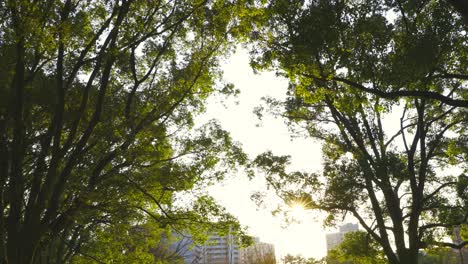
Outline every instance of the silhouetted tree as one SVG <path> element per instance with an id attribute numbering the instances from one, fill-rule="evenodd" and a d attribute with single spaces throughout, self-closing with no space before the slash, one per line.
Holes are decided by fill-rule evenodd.
<path id="1" fill-rule="evenodd" d="M 194 191 L 197 187 L 222 178 L 225 170 L 247 159 L 241 150 L 215 122 L 194 129 L 193 117 L 202 111 L 204 99 L 216 92 L 232 93 L 232 86 L 220 84 L 217 56 L 227 51 L 249 26 L 244 20 L 250 1 L 135 1 L 131 0 L 91 1 L 25 1 L 8 0 L 0 2 L 0 143 L 0 260 L 9 263 L 64 263 L 77 254 L 91 258 L 94 253 L 106 258 L 121 253 L 117 246 L 108 252 L 92 247 L 102 242 L 128 243 L 139 242 L 128 235 L 135 224 L 151 225 L 156 234 L 169 226 L 203 231 L 217 221 L 221 229 L 226 222 L 237 228 L 237 222 L 210 199 Z M 185 191 L 194 189 L 193 198 L 183 205 L 175 203 Z M 222 171 L 218 164 L 227 165 Z"/>
<path id="2" fill-rule="evenodd" d="M 468 178 L 466 174 L 468 153 L 467 134 L 468 115 L 466 59 L 468 39 L 463 21 L 444 5 L 431 1 L 414 2 L 408 1 L 286 1 L 271 1 L 264 11 L 267 26 L 253 33 L 252 65 L 258 69 L 273 69 L 290 80 L 286 101 L 267 98 L 266 103 L 272 114 L 286 118 L 293 132 L 300 131 L 323 142 L 323 173 L 291 172 L 286 169 L 290 158 L 285 156 L 279 157 L 270 152 L 258 156 L 254 163 L 265 172 L 270 186 L 287 202 L 298 200 L 312 208 L 330 213 L 326 223 L 333 224 L 335 219 L 351 214 L 381 247 L 390 263 L 417 263 L 419 249 L 431 246 L 451 247 L 457 249 L 464 247 L 468 242 L 446 243 L 441 240 L 453 227 L 468 222 Z M 260 118 L 263 114 L 261 106 L 258 110 Z M 389 123 L 391 118 L 400 121 Z"/>

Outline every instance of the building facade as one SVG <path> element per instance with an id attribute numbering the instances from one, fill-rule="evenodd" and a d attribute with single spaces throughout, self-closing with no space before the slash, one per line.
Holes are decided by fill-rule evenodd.
<path id="1" fill-rule="evenodd" d="M 230 235 L 224 236 L 220 236 L 214 235 L 209 238 L 208 242 L 204 245 L 198 245 L 194 247 L 193 253 L 192 264 L 241 264 L 240 255 L 240 250 L 238 245 L 234 236 Z"/>
<path id="2" fill-rule="evenodd" d="M 258 238 L 254 238 L 254 244 L 246 248 L 240 248 L 237 242 L 237 237 L 230 235 L 222 236 L 212 235 L 205 245 L 196 245 L 191 252 L 191 256 L 185 256 L 185 264 L 272 264 L 276 263 L 274 246 L 271 244 L 261 242 Z"/>
<path id="3" fill-rule="evenodd" d="M 327 251 L 329 251 L 336 247 L 339 243 L 340 244 L 344 237 L 344 234 L 349 232 L 358 231 L 358 224 L 347 223 L 339 227 L 339 232 L 335 233 L 328 234 L 326 235 Z"/>

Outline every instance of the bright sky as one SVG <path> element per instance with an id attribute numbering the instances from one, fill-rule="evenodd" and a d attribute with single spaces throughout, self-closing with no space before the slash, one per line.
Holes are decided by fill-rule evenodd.
<path id="1" fill-rule="evenodd" d="M 222 102 L 217 97 L 209 100 L 206 113 L 201 119 L 218 119 L 223 128 L 230 132 L 235 141 L 239 141 L 251 158 L 270 149 L 276 155 L 292 155 L 292 169 L 299 170 L 317 171 L 321 169 L 321 151 L 320 144 L 310 139 L 298 138 L 291 140 L 290 134 L 283 120 L 266 117 L 261 121 L 261 126 L 257 126 L 259 122 L 252 110 L 261 103 L 260 97 L 269 96 L 280 98 L 285 98 L 287 79 L 277 77 L 271 72 L 256 74 L 250 69 L 247 51 L 238 48 L 237 52 L 227 60 L 223 66 L 225 80 L 235 85 L 242 93 L 236 98 L 231 98 Z M 249 227 L 250 234 L 260 237 L 261 241 L 274 244 L 277 256 L 280 257 L 288 253 L 293 254 L 301 254 L 307 257 L 322 258 L 326 253 L 325 233 L 330 231 L 322 230 L 322 223 L 317 213 L 303 213 L 299 212 L 300 224 L 292 224 L 284 228 L 284 221 L 271 215 L 270 210 L 259 208 L 250 200 L 250 196 L 254 191 L 265 190 L 265 184 L 260 177 L 250 182 L 245 175 L 238 175 L 224 183 L 213 187 L 209 190 L 212 195 L 245 225 Z"/>

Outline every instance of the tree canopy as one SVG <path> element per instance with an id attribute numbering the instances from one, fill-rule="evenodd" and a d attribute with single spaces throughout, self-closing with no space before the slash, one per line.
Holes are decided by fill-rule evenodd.
<path id="1" fill-rule="evenodd" d="M 344 234 L 343 241 L 335 248 L 329 251 L 327 255 L 326 260 L 328 264 L 350 263 L 357 264 L 380 264 L 387 263 L 384 257 L 381 249 L 378 244 L 371 238 L 367 232 L 361 231 L 356 231 L 354 232 L 349 232 Z"/>
<path id="2" fill-rule="evenodd" d="M 451 233 L 453 228 L 467 222 L 468 213 L 467 184 L 467 95 L 466 76 L 467 36 L 463 19 L 440 1 L 368 1 L 318 1 L 271 1 L 264 11 L 265 27 L 253 32 L 252 66 L 257 69 L 273 69 L 290 80 L 286 101 L 265 98 L 266 105 L 257 110 L 261 118 L 266 108 L 272 114 L 286 119 L 293 133 L 312 137 L 323 142 L 323 171 L 319 173 L 303 172 L 292 172 L 287 169 L 289 156 L 278 157 L 269 151 L 257 157 L 255 164 L 263 170 L 270 185 L 286 201 L 299 200 L 310 208 L 329 212 L 328 225 L 351 213 L 381 247 L 390 263 L 417 263 L 419 249 L 434 246 L 464 247 L 468 242 L 445 243 L 440 238 Z"/>
<path id="3" fill-rule="evenodd" d="M 282 263 L 287 264 L 316 264 L 323 263 L 322 261 L 316 260 L 313 258 L 306 258 L 300 255 L 294 255 L 288 254 L 281 259 Z"/>
<path id="4" fill-rule="evenodd" d="M 369 1 L 364 4 L 341 1 L 271 1 L 266 13 L 268 27 L 253 33 L 253 38 L 257 40 L 257 49 L 253 51 L 254 59 L 253 67 L 266 67 L 276 61 L 289 70 L 287 75 L 328 85 L 332 83 L 349 86 L 354 89 L 373 94 L 385 99 L 395 99 L 403 97 L 431 99 L 441 101 L 446 105 L 468 107 L 467 87 L 463 83 L 468 79 L 466 55 L 467 51 L 466 26 L 458 15 L 442 1 Z"/>
<path id="5" fill-rule="evenodd" d="M 133 262 L 151 262 L 147 251 L 157 237 L 147 238 L 168 229 L 193 231 L 194 239 L 203 237 L 204 231 L 230 228 L 240 232 L 239 223 L 202 192 L 200 187 L 223 178 L 226 171 L 246 162 L 246 157 L 240 148 L 216 122 L 194 124 L 194 116 L 204 110 L 204 100 L 212 93 L 234 93 L 233 86 L 221 82 L 218 60 L 251 26 L 248 22 L 252 1 L 134 1 L 130 0 L 108 1 L 24 1 L 8 0 L 0 2 L 0 174 L 0 260 L 9 263 L 64 263 L 72 258 L 78 261 L 108 261 L 118 256 L 118 261 Z M 146 234 L 134 232 L 137 227 Z"/>

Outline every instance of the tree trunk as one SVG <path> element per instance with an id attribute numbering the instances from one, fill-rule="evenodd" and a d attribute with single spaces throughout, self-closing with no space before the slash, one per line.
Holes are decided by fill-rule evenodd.
<path id="1" fill-rule="evenodd" d="M 400 252 L 402 252 L 399 256 L 399 264 L 417 264 L 418 262 L 418 250 L 406 249 L 405 249 Z"/>

